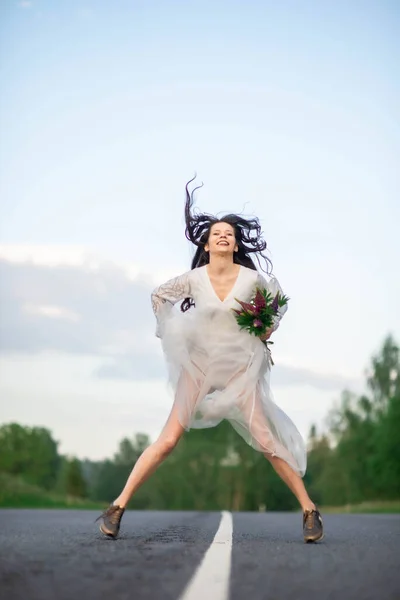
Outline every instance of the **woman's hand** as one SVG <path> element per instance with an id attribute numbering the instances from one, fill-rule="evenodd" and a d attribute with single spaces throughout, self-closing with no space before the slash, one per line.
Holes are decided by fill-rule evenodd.
<path id="1" fill-rule="evenodd" d="M 273 328 L 268 328 L 265 333 L 260 336 L 261 341 L 267 341 L 269 339 L 273 332 L 274 331 Z"/>

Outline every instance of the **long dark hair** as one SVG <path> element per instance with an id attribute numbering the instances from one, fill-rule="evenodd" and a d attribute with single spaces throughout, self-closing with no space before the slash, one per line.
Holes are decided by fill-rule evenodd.
<path id="1" fill-rule="evenodd" d="M 189 185 L 194 181 L 195 177 L 186 183 L 185 221 L 186 225 L 185 234 L 187 239 L 197 247 L 191 265 L 191 270 L 209 264 L 209 253 L 205 251 L 205 246 L 208 241 L 211 227 L 217 223 L 226 223 L 231 225 L 234 230 L 238 251 L 234 253 L 233 262 L 257 271 L 253 260 L 250 255 L 255 254 L 258 264 L 262 270 L 268 274 L 272 273 L 272 262 L 264 253 L 268 245 L 262 237 L 261 225 L 256 217 L 248 219 L 236 214 L 228 214 L 220 218 L 205 213 L 193 212 L 194 193 L 204 185 L 199 185 L 189 192 Z M 183 313 L 195 304 L 191 298 L 185 298 L 181 305 Z M 266 268 L 262 268 L 260 257 L 264 260 Z"/>

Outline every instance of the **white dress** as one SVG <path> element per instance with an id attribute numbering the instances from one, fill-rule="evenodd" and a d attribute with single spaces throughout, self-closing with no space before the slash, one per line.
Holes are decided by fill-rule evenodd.
<path id="1" fill-rule="evenodd" d="M 274 403 L 269 384 L 271 363 L 269 351 L 257 337 L 239 328 L 232 308 L 240 308 L 235 298 L 248 302 L 254 294 L 256 286 L 267 289 L 273 295 L 282 291 L 275 277 L 268 281 L 255 270 L 241 266 L 234 286 L 223 301 L 218 298 L 211 283 L 206 266 L 190 271 L 165 283 L 152 292 L 153 309 L 157 319 L 157 336 L 161 338 L 169 373 L 169 379 L 174 391 L 179 421 L 185 429 L 214 427 L 226 418 L 248 444 L 258 451 L 282 458 L 301 476 L 305 474 L 307 457 L 304 441 L 291 419 Z M 192 298 L 196 305 L 184 313 L 180 310 L 180 302 L 187 297 Z M 287 307 L 281 308 L 274 327 L 276 329 Z"/>

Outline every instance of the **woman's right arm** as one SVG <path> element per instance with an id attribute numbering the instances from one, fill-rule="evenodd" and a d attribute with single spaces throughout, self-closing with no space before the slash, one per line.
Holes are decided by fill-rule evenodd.
<path id="1" fill-rule="evenodd" d="M 170 280 L 156 288 L 151 294 L 152 308 L 157 320 L 157 326 L 156 333 L 157 337 L 162 337 L 162 332 L 165 321 L 169 316 L 174 304 L 186 298 L 191 296 L 190 276 L 191 272 L 190 271 Z"/>

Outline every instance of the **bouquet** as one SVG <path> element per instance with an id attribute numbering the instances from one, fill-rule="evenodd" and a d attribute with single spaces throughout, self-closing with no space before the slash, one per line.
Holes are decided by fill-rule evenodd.
<path id="1" fill-rule="evenodd" d="M 241 329 L 245 329 L 251 334 L 260 337 L 265 334 L 267 330 L 274 326 L 274 318 L 278 315 L 279 309 L 287 304 L 289 299 L 288 297 L 278 292 L 274 297 L 265 289 L 261 289 L 257 287 L 255 295 L 249 302 L 244 302 L 235 298 L 241 307 L 241 309 L 233 309 L 237 322 Z M 262 340 L 266 347 L 273 343 L 266 340 Z"/>

